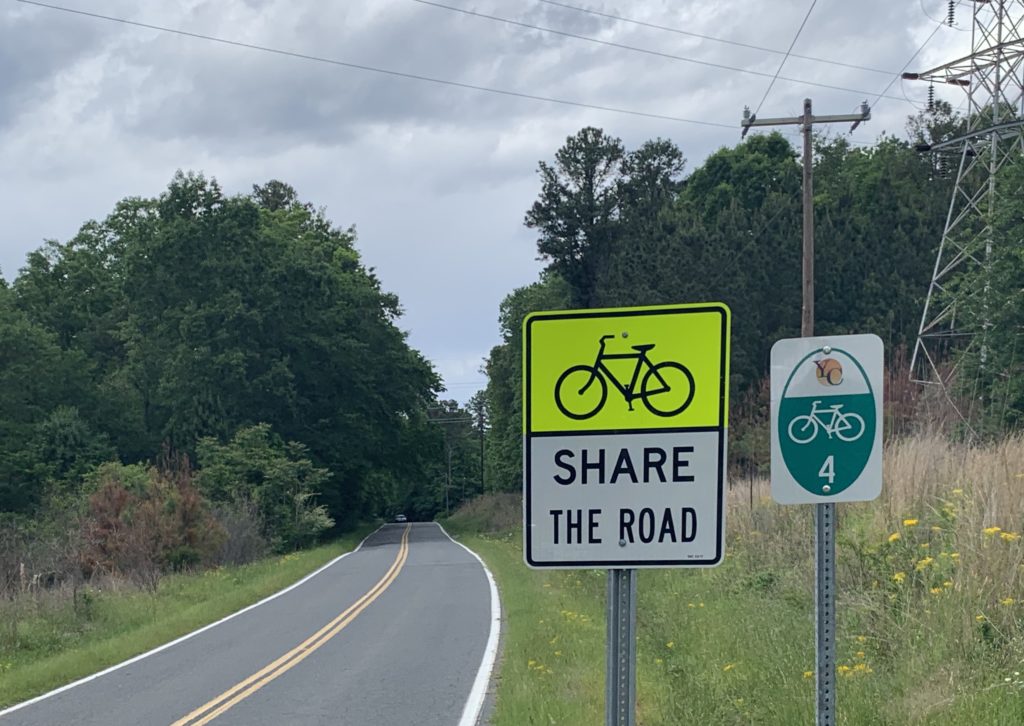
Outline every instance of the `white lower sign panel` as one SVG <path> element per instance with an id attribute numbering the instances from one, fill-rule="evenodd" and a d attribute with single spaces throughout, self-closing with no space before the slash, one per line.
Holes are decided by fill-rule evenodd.
<path id="1" fill-rule="evenodd" d="M 608 434 L 551 434 L 526 437 L 526 463 L 530 482 L 525 503 L 527 563 L 538 567 L 632 567 L 711 566 L 719 563 L 723 553 L 724 530 L 723 503 L 725 444 L 721 430 L 709 431 L 639 432 Z"/>

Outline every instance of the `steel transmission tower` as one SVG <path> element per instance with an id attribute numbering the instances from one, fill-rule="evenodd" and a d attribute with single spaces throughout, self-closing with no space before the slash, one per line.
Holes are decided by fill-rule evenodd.
<path id="1" fill-rule="evenodd" d="M 994 245 L 1008 242 L 993 239 L 992 214 L 999 204 L 997 179 L 1005 167 L 1020 161 L 1024 146 L 1024 0 L 972 0 L 971 54 L 923 72 L 902 74 L 905 79 L 964 87 L 968 102 L 965 128 L 960 135 L 940 143 L 919 146 L 919 150 L 939 153 L 939 168 L 956 168 L 955 183 L 911 362 L 911 376 L 917 382 L 946 386 L 957 370 L 941 366 L 950 352 L 978 345 L 980 361 L 985 366 L 990 324 L 982 312 L 982 323 L 966 323 L 957 317 L 958 307 L 979 296 L 983 312 L 987 306 L 988 285 L 983 275 L 971 277 L 982 281 L 969 284 L 953 284 L 964 273 L 984 271 Z"/>

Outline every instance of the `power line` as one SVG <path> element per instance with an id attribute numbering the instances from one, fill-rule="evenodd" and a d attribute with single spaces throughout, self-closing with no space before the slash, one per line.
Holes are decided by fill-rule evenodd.
<path id="1" fill-rule="evenodd" d="M 177 35 L 221 44 L 269 53 L 277 55 L 402 78 L 505 96 L 654 119 L 713 127 L 735 129 L 735 125 L 646 112 L 524 93 L 388 69 L 232 40 L 215 36 L 111 16 L 30 0 L 15 0 L 20 3 L 48 9 Z"/>
<path id="2" fill-rule="evenodd" d="M 768 97 L 783 67 L 790 56 L 792 50 L 800 36 L 809 18 L 817 3 L 817 0 L 813 0 L 791 43 L 777 69 L 754 113 L 755 117 L 759 113 L 762 106 Z"/>
<path id="3" fill-rule="evenodd" d="M 499 16 L 492 15 L 428 0 L 411 0 L 416 3 L 475 17 L 516 26 L 526 29 L 535 30 L 600 45 L 662 58 L 767 78 L 789 82 L 851 93 L 862 97 L 870 95 L 869 91 L 800 79 L 780 76 L 778 72 L 774 74 L 667 53 L 600 39 L 536 25 Z M 901 101 L 905 99 L 898 96 L 891 96 L 892 99 Z"/>
<path id="4" fill-rule="evenodd" d="M 894 74 L 886 86 L 870 105 L 873 110 L 877 110 L 877 106 L 881 99 L 892 97 L 885 95 L 888 91 L 897 80 L 902 80 L 903 73 L 946 23 L 938 22 L 932 32 L 915 51 L 903 66 L 898 73 Z M 904 91 L 904 96 L 907 102 L 917 108 L 917 106 L 907 97 Z M 961 2 L 957 2 L 958 7 Z M 852 134 L 852 130 L 848 133 Z"/>
<path id="5" fill-rule="evenodd" d="M 630 24 L 730 45 L 784 56 L 785 51 L 693 32 L 659 24 L 647 22 L 607 13 L 588 8 L 550 0 L 537 0 L 542 3 L 554 6 Z M 880 69 L 817 57 L 790 53 L 790 57 L 886 75 L 891 75 L 893 71 Z"/>
<path id="6" fill-rule="evenodd" d="M 886 95 L 888 91 L 896 81 L 901 79 L 904 72 L 944 25 L 943 23 L 938 23 L 932 32 L 910 57 L 897 74 L 892 77 L 886 87 L 878 95 L 875 100 L 871 105 L 872 109 L 875 109 L 882 98 L 892 98 Z"/>

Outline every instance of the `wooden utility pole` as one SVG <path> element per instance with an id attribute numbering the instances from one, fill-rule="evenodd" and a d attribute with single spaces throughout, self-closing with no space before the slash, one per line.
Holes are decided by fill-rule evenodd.
<path id="1" fill-rule="evenodd" d="M 818 726 L 835 726 L 835 503 L 815 504 L 816 620 L 816 722 Z M 814 335 L 814 231 L 813 198 L 813 125 L 817 123 L 853 123 L 851 131 L 864 121 L 870 119 L 870 110 L 866 102 L 861 105 L 860 114 L 813 116 L 811 99 L 804 99 L 803 115 L 795 117 L 759 119 L 746 108 L 741 123 L 743 137 L 754 126 L 800 125 L 803 137 L 803 196 L 801 337 L 809 337 Z"/>
<path id="2" fill-rule="evenodd" d="M 814 225 L 813 202 L 813 164 L 812 131 L 813 125 L 812 104 L 810 99 L 805 99 L 802 120 L 803 152 L 803 193 L 802 208 L 803 214 L 802 237 L 802 296 L 801 337 L 813 337 L 814 317 Z"/>

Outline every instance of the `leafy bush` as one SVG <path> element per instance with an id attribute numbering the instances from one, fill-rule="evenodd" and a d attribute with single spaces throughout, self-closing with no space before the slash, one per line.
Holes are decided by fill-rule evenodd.
<path id="1" fill-rule="evenodd" d="M 198 445 L 198 455 L 201 468 L 198 478 L 198 486 L 210 500 L 219 504 L 253 503 L 263 524 L 263 534 L 277 552 L 286 551 L 313 544 L 321 533 L 335 525 L 324 505 L 315 504 L 317 489 L 331 476 L 327 470 L 314 466 L 304 445 L 297 442 L 285 442 L 272 432 L 269 424 L 259 424 L 238 430 L 229 443 L 222 444 L 213 438 L 202 438 Z"/>

